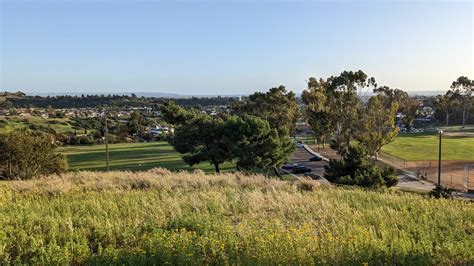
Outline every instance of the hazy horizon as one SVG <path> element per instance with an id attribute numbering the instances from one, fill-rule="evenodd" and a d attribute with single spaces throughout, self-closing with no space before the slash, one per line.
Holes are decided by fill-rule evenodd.
<path id="1" fill-rule="evenodd" d="M 104 92 L 83 92 L 79 91 L 77 92 L 39 92 L 33 93 L 25 92 L 27 96 L 39 96 L 44 97 L 48 96 L 52 97 L 59 96 L 71 96 L 94 95 L 121 95 L 130 95 L 134 94 L 138 97 L 142 97 L 169 98 L 206 97 L 236 97 L 247 96 L 252 93 L 240 94 L 188 94 L 168 93 L 164 93 L 156 91 L 147 92 L 145 91 L 133 91 L 135 92 L 120 91 L 108 93 Z M 428 96 L 433 96 L 445 94 L 446 90 L 432 90 L 418 91 L 407 91 L 409 95 Z M 367 96 L 376 95 L 368 89 L 361 94 L 363 97 Z M 301 97 L 301 93 L 295 92 L 297 97 Z M 8 92 L 15 93 L 15 91 L 6 91 Z"/>
<path id="2" fill-rule="evenodd" d="M 473 78 L 473 2 L 467 2 L 336 2 L 272 2 L 209 2 L 127 1 L 109 2 L 77 1 L 7 1 L 1 1 L 1 91 L 13 91 L 20 90 L 29 94 L 52 93 L 118 94 L 123 93 L 166 93 L 184 95 L 246 95 L 255 91 L 263 91 L 281 84 L 298 94 L 305 88 L 305 81 L 311 76 L 324 78 L 338 74 L 344 70 L 361 70 L 376 78 L 378 84 L 410 91 L 446 91 L 453 80 L 463 75 Z"/>

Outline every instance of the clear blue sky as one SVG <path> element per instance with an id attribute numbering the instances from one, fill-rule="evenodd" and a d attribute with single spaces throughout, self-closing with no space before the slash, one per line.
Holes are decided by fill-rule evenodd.
<path id="1" fill-rule="evenodd" d="M 69 92 L 73 91 L 102 93 L 117 92 L 172 92 L 182 94 L 244 94 L 282 84 L 299 93 L 305 86 L 305 81 L 309 76 L 325 77 L 347 70 L 361 69 L 378 80 L 379 84 L 409 90 L 430 90 L 447 89 L 452 81 L 462 74 L 473 78 L 473 2 L 461 2 L 360 2 L 342 1 L 334 3 L 305 1 L 297 2 L 210 1 L 202 2 L 128 1 L 25 1 L 1 0 L 1 90 L 20 90 L 32 93 L 43 92 Z"/>

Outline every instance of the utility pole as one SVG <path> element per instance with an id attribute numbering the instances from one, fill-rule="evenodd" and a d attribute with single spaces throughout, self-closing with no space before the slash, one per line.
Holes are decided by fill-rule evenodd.
<path id="1" fill-rule="evenodd" d="M 107 113 L 106 109 L 104 109 L 105 123 L 105 140 L 106 158 L 106 167 L 107 171 L 110 171 L 109 162 L 109 151 L 108 144 L 109 140 L 108 135 L 108 126 L 107 117 Z"/>
<path id="2" fill-rule="evenodd" d="M 441 147 L 442 141 L 442 137 L 443 131 L 441 130 L 439 130 L 439 149 L 438 172 L 438 187 L 441 187 L 441 155 L 441 151 L 442 151 Z"/>

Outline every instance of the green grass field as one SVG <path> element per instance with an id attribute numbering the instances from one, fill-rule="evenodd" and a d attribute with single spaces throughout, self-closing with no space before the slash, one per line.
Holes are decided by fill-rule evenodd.
<path id="1" fill-rule="evenodd" d="M 26 117 L 18 116 L 11 116 L 1 119 L 7 123 L 0 122 L 0 133 L 10 131 L 16 128 L 21 128 L 28 127 L 30 124 L 47 127 L 49 126 L 57 132 L 61 133 L 66 132 L 73 132 L 74 128 L 69 124 L 69 119 L 65 118 L 51 118 L 45 119 L 40 117 L 30 116 L 24 116 Z"/>
<path id="2" fill-rule="evenodd" d="M 393 191 L 370 191 L 361 189 L 323 186 L 313 181 L 286 182 L 255 175 L 250 176 L 238 174 L 205 175 L 201 173 L 172 173 L 163 169 L 155 169 L 148 172 L 72 173 L 37 180 L 0 182 L 0 264 L 69 265 L 167 265 L 320 265 L 472 265 L 474 261 L 474 204 L 458 200 L 436 200 L 417 195 Z"/>
<path id="3" fill-rule="evenodd" d="M 437 134 L 399 134 L 393 142 L 383 147 L 382 151 L 393 156 L 395 156 L 408 161 L 421 160 L 438 160 L 438 144 L 439 139 Z M 442 141 L 442 154 L 443 160 L 474 160 L 474 137 L 457 137 L 443 136 Z"/>
<path id="4" fill-rule="evenodd" d="M 113 144 L 109 145 L 110 167 L 113 170 L 145 170 L 157 167 L 161 167 L 173 170 L 184 169 L 182 170 L 201 169 L 207 173 L 214 172 L 214 166 L 206 162 L 190 167 L 182 160 L 180 154 L 175 151 L 167 142 L 151 142 L 149 143 Z M 101 171 L 105 170 L 105 145 L 94 145 L 90 146 L 68 146 L 60 147 L 59 151 L 66 155 L 68 160 L 69 168 L 76 170 L 96 170 Z M 230 163 L 225 163 L 220 166 L 221 171 L 235 170 L 234 165 Z"/>

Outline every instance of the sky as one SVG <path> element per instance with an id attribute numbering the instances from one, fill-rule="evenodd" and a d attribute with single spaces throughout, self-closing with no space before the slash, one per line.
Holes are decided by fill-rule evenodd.
<path id="1" fill-rule="evenodd" d="M 45 1 L 1 0 L 1 62 L 0 91 L 23 91 L 28 93 L 71 92 L 102 93 L 147 92 L 162 92 L 189 95 L 238 95 L 261 91 L 280 85 L 298 93 L 303 90 L 309 77 L 325 78 L 347 70 L 361 70 L 376 78 L 378 84 L 406 90 L 447 90 L 453 80 L 462 75 L 473 78 L 473 51 L 474 5 L 472 1 L 456 2 L 424 1 L 419 2 L 371 1 L 337 1 L 333 2 L 303 1 L 139 1 L 109 0 Z"/>

